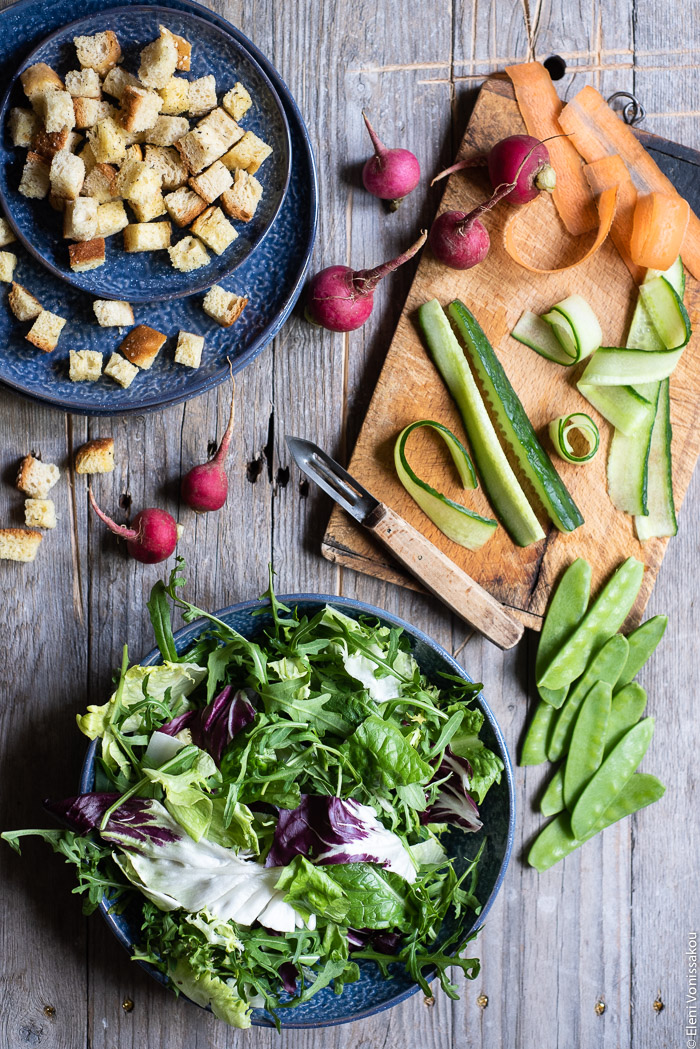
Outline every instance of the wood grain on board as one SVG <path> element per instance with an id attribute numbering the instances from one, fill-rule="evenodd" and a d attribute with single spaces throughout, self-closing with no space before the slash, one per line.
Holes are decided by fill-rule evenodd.
<path id="1" fill-rule="evenodd" d="M 492 239 L 488 259 L 470 271 L 454 271 L 437 262 L 428 248 L 424 251 L 348 468 L 370 492 L 424 533 L 462 569 L 535 628 L 539 628 L 551 590 L 563 568 L 578 556 L 592 563 L 594 591 L 624 558 L 633 556 L 645 562 L 644 580 L 630 622 L 640 621 L 669 540 L 637 541 L 632 517 L 616 510 L 607 496 L 605 467 L 612 428 L 581 396 L 574 385 L 585 365 L 566 369 L 543 358 L 510 337 L 511 330 L 525 309 L 540 313 L 574 292 L 584 295 L 601 321 L 605 345 L 622 345 L 637 295 L 634 283 L 611 240 L 581 266 L 554 274 L 531 273 L 511 260 L 503 245 L 503 228 L 513 209 L 502 205 L 483 219 Z M 418 419 L 438 420 L 466 440 L 457 408 L 427 354 L 415 324 L 418 306 L 434 297 L 444 305 L 458 297 L 471 309 L 494 347 L 533 424 L 582 513 L 586 523 L 570 534 L 558 532 L 537 509 L 546 533 L 544 540 L 523 549 L 516 546 L 501 526 L 479 551 L 468 551 L 442 535 L 398 482 L 393 462 L 393 442 L 402 428 Z M 680 509 L 700 448 L 700 431 L 695 424 L 700 407 L 699 340 L 693 336 L 671 380 L 674 494 Z M 550 197 L 543 193 L 519 215 L 519 249 L 532 264 L 555 267 L 583 255 L 590 237 L 572 238 L 565 232 Z M 460 159 L 483 153 L 504 136 L 526 132 L 509 81 L 496 77 L 483 85 L 458 155 Z M 335 507 L 322 545 L 328 559 L 406 586 L 417 586 L 349 515 Z M 483 491 L 463 492 L 442 442 L 422 429 L 413 435 L 407 452 L 415 472 L 442 492 L 482 514 L 494 516 Z M 546 431 L 550 419 L 574 411 L 587 411 L 599 423 L 602 444 L 595 459 L 584 465 L 571 465 L 554 456 Z M 491 192 L 486 172 L 478 167 L 450 176 L 440 209 L 468 212 Z M 700 287 L 689 277 L 685 299 L 694 329 L 700 318 Z"/>

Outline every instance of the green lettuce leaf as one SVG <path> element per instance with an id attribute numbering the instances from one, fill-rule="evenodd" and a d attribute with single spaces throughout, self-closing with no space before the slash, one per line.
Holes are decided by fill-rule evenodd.
<path id="1" fill-rule="evenodd" d="M 186 996 L 196 1003 L 204 1007 L 210 1007 L 215 1016 L 232 1026 L 241 1029 L 250 1028 L 250 1007 L 239 996 L 232 981 L 225 981 L 217 976 L 205 972 L 195 973 L 185 957 L 180 957 L 170 975 L 173 982 Z"/>
<path id="2" fill-rule="evenodd" d="M 427 783 L 434 771 L 419 755 L 413 746 L 405 739 L 400 730 L 392 721 L 385 721 L 376 715 L 370 715 L 355 731 L 340 748 L 346 755 L 368 789 L 391 789 L 416 783 Z"/>
<path id="3" fill-rule="evenodd" d="M 344 920 L 349 927 L 363 929 L 406 928 L 410 921 L 407 899 L 408 887 L 404 879 L 373 864 L 363 863 L 350 863 L 315 869 L 325 871 L 340 887 L 347 897 L 348 905 Z"/>
<path id="4" fill-rule="evenodd" d="M 292 905 L 307 923 L 313 914 L 321 915 L 335 922 L 343 922 L 348 908 L 343 890 L 324 868 L 313 866 L 304 856 L 298 855 L 283 870 L 275 888 L 285 891 L 284 901 Z"/>

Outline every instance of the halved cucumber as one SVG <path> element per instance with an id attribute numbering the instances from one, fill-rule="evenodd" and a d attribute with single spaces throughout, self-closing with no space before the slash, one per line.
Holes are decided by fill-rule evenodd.
<path id="1" fill-rule="evenodd" d="M 651 437 L 648 461 L 647 503 L 648 512 L 646 516 L 635 517 L 635 526 L 639 540 L 644 541 L 654 537 L 669 537 L 677 534 L 677 522 L 673 495 L 671 453 L 672 432 L 670 418 L 669 379 L 661 383 L 655 420 Z"/>
<path id="2" fill-rule="evenodd" d="M 600 347 L 602 340 L 602 332 L 598 319 L 588 302 L 579 294 L 574 294 L 556 304 L 542 319 L 553 326 L 555 333 L 561 342 L 566 352 L 572 354 L 574 362 L 583 360 Z"/>
<path id="3" fill-rule="evenodd" d="M 511 332 L 513 338 L 532 349 L 542 356 L 564 366 L 569 366 L 575 362 L 575 357 L 568 354 L 560 341 L 556 336 L 551 325 L 547 324 L 545 320 L 531 311 L 525 311 Z"/>

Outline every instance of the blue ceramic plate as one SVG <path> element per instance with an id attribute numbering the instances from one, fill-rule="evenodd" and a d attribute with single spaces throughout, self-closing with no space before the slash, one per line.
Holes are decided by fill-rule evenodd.
<path id="1" fill-rule="evenodd" d="M 502 733 L 490 708 L 481 695 L 476 699 L 485 715 L 483 733 L 484 743 L 501 756 L 505 769 L 500 785 L 493 785 L 479 811 L 485 827 L 477 834 L 451 833 L 445 841 L 458 867 L 474 855 L 484 838 L 486 843 L 479 867 L 477 894 L 482 904 L 481 915 L 462 923 L 465 932 L 481 927 L 502 884 L 512 849 L 515 824 L 515 800 L 512 764 Z M 360 981 L 346 985 L 339 997 L 326 987 L 309 1001 L 287 1013 L 283 1010 L 279 1013 L 282 1026 L 288 1028 L 314 1028 L 340 1024 L 364 1018 L 404 1001 L 420 989 L 398 965 L 392 980 L 385 980 L 372 962 L 360 961 Z M 402 628 L 409 640 L 412 652 L 423 673 L 437 685 L 442 672 L 472 680 L 453 658 L 431 638 L 399 618 L 372 606 L 345 598 L 323 595 L 298 594 L 279 597 L 281 602 L 311 616 L 326 604 L 332 604 L 354 618 L 362 615 L 375 617 L 385 626 Z M 246 637 L 251 638 L 260 634 L 271 621 L 269 616 L 257 614 L 268 603 L 250 601 L 232 606 L 214 614 Z M 119 915 L 110 914 L 104 901 L 100 911 L 117 938 L 130 953 L 139 936 L 141 924 L 138 907 Z M 80 792 L 85 793 L 94 789 L 96 752 L 99 740 L 89 746 L 81 777 Z M 200 620 L 176 632 L 175 639 L 178 652 L 186 651 L 208 624 Z M 272 1018 L 263 1010 L 253 1010 L 252 1023 L 257 1026 L 273 1026 Z M 160 653 L 155 649 L 141 661 L 145 665 L 161 663 Z M 168 984 L 162 974 L 148 964 L 139 963 L 162 984 Z M 478 956 L 478 941 L 474 950 Z"/>
<path id="2" fill-rule="evenodd" d="M 22 245 L 57 276 L 98 298 L 116 298 L 138 304 L 189 295 L 212 286 L 240 266 L 262 240 L 280 209 L 289 180 L 291 151 L 288 122 L 276 91 L 256 60 L 238 40 L 214 24 L 187 12 L 175 12 L 163 7 L 121 7 L 79 19 L 55 31 L 24 59 L 7 89 L 0 110 L 0 201 Z M 256 175 L 265 190 L 254 217 L 249 223 L 233 222 L 239 236 L 220 257 L 209 251 L 210 264 L 187 274 L 172 267 L 167 251 L 125 253 L 120 232 L 106 240 L 107 263 L 89 272 L 74 273 L 68 263 L 68 242 L 62 238 L 62 218 L 46 200 L 28 199 L 17 192 L 27 150 L 13 147 L 6 119 L 11 105 L 28 105 L 18 76 L 26 67 L 43 61 L 62 76 L 78 66 L 72 38 L 110 29 L 116 33 L 123 51 L 123 69 L 137 74 L 140 50 L 159 35 L 159 23 L 192 43 L 191 72 L 177 75 L 190 80 L 209 74 L 215 75 L 218 100 L 239 80 L 249 89 L 254 104 L 240 123 L 274 148 Z M 191 233 L 171 223 L 174 243 Z"/>
<path id="3" fill-rule="evenodd" d="M 204 393 L 229 377 L 227 357 L 231 357 L 235 373 L 251 362 L 277 333 L 292 310 L 301 290 L 315 239 L 317 216 L 317 175 L 307 132 L 294 100 L 276 70 L 249 39 L 215 13 L 189 0 L 171 0 L 167 13 L 193 13 L 228 33 L 258 62 L 280 96 L 292 137 L 292 162 L 289 186 L 276 219 L 262 243 L 233 273 L 220 282 L 226 289 L 249 296 L 249 303 L 239 321 L 229 329 L 219 327 L 202 312 L 202 295 L 135 307 L 135 319 L 167 334 L 169 338 L 150 370 L 141 372 L 126 391 L 105 376 L 95 383 L 71 383 L 68 377 L 68 349 L 93 349 L 108 355 L 118 346 L 124 333 L 115 328 L 99 328 L 92 310 L 92 297 L 54 276 L 18 243 L 10 247 L 19 257 L 15 278 L 40 299 L 44 307 L 68 319 L 55 352 L 46 355 L 24 340 L 29 325 L 18 323 L 2 301 L 0 305 L 0 381 L 22 394 L 62 410 L 86 415 L 117 415 L 158 410 Z M 0 12 L 0 79 L 6 83 L 14 74 L 21 59 L 52 31 L 74 18 L 101 11 L 106 21 L 111 17 L 102 0 L 66 0 L 48 5 L 43 0 L 21 0 Z M 176 334 L 181 329 L 206 336 L 201 368 L 194 370 L 173 363 Z M 120 10 L 131 4 L 123 0 Z"/>

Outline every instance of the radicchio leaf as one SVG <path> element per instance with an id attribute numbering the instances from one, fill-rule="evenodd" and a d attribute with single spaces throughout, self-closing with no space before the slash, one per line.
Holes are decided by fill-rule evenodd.
<path id="1" fill-rule="evenodd" d="M 296 855 L 308 856 L 316 864 L 342 864 L 354 862 L 376 863 L 412 882 L 416 876 L 415 866 L 399 838 L 380 823 L 371 807 L 361 805 L 353 800 L 327 796 L 303 795 L 301 804 L 293 810 L 280 810 L 272 845 L 266 860 L 266 866 L 287 866 Z"/>
<path id="2" fill-rule="evenodd" d="M 178 834 L 160 820 L 160 811 L 165 812 L 160 804 L 149 799 L 133 797 L 123 802 L 113 813 L 106 826 L 99 834 L 106 840 L 115 841 L 124 848 L 137 848 L 146 842 L 161 845 L 177 840 Z M 99 828 L 104 815 L 120 796 L 114 793 L 88 793 L 59 802 L 45 801 L 45 807 L 55 815 L 66 822 L 79 833 L 84 834 Z M 172 822 L 168 816 L 168 824 Z"/>
<path id="3" fill-rule="evenodd" d="M 296 984 L 298 976 L 298 971 L 295 965 L 290 962 L 286 962 L 279 965 L 278 973 L 284 989 L 288 994 L 292 995 L 296 993 Z"/>
<path id="4" fill-rule="evenodd" d="M 236 734 L 254 720 L 256 711 L 249 699 L 247 691 L 227 685 L 208 705 L 195 711 L 189 711 L 160 727 L 159 731 L 167 735 L 175 736 L 182 730 L 186 728 L 190 731 L 193 743 L 210 754 L 219 767 L 223 753 Z"/>
<path id="5" fill-rule="evenodd" d="M 420 813 L 421 823 L 450 823 L 461 827 L 469 832 L 475 832 L 481 829 L 482 823 L 479 818 L 479 810 L 469 792 L 472 776 L 472 769 L 468 760 L 455 754 L 447 746 L 442 761 L 432 778 L 440 780 L 449 777 L 443 784 L 434 803 Z"/>
<path id="6" fill-rule="evenodd" d="M 403 934 L 397 931 L 366 929 L 356 929 L 348 928 L 348 937 L 349 951 L 365 949 L 368 945 L 380 953 L 389 954 L 397 954 L 403 942 Z"/>

